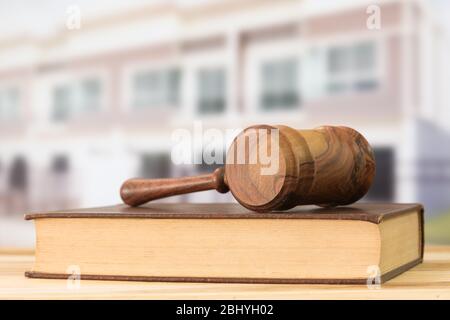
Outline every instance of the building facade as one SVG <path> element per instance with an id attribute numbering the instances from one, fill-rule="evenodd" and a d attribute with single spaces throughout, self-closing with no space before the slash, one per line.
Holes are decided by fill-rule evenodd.
<path id="1" fill-rule="evenodd" d="M 174 165 L 171 160 L 174 131 L 180 129 L 213 128 L 223 132 L 259 123 L 283 124 L 298 128 L 310 128 L 322 125 L 344 125 L 352 127 L 364 134 L 374 147 L 377 163 L 377 177 L 367 199 L 385 201 L 424 202 L 432 215 L 450 207 L 450 147 L 449 129 L 450 125 L 448 49 L 447 35 L 434 20 L 426 1 L 380 1 L 374 8 L 369 1 L 336 1 L 326 7 L 318 1 L 284 0 L 240 0 L 206 2 L 199 6 L 181 6 L 168 2 L 82 22 L 80 30 L 65 30 L 46 39 L 20 38 L 0 43 L 0 197 L 4 214 L 34 210 L 103 205 L 119 202 L 118 190 L 122 181 L 132 176 L 163 177 L 202 173 L 211 169 L 209 165 Z M 231 201 L 231 196 L 206 192 L 174 198 L 169 201 Z M 222 151 L 231 140 L 215 142 Z M 379 13 L 380 21 L 372 27 L 368 23 Z M 194 157 L 202 152 L 201 146 L 192 146 Z"/>

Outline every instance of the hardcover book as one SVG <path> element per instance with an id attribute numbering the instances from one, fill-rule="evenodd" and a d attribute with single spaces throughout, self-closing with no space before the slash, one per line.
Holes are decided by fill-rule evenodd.
<path id="1" fill-rule="evenodd" d="M 375 267 L 379 269 L 382 283 L 390 279 L 421 262 L 423 255 L 423 207 L 417 204 L 357 204 L 345 207 L 325 208 L 302 206 L 284 212 L 256 213 L 249 211 L 237 204 L 182 204 L 153 203 L 135 208 L 122 205 L 108 207 L 27 214 L 24 219 L 34 220 L 36 231 L 36 248 L 34 269 L 26 272 L 28 278 L 66 278 L 70 276 L 67 271 L 70 266 L 78 266 L 81 279 L 149 281 L 271 283 L 302 283 L 365 284 L 371 270 Z"/>

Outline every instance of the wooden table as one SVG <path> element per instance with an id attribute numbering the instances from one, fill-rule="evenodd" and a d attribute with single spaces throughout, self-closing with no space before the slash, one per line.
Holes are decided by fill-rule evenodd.
<path id="1" fill-rule="evenodd" d="M 450 299 L 450 247 L 426 247 L 425 254 L 425 262 L 394 279 L 382 285 L 380 289 L 370 289 L 365 286 L 341 285 L 277 285 L 255 284 L 216 284 L 194 283 L 155 283 L 135 282 L 81 281 L 80 288 L 68 288 L 66 280 L 29 279 L 24 277 L 23 272 L 31 268 L 33 261 L 33 251 L 0 250 L 0 299 L 7 299 Z"/>

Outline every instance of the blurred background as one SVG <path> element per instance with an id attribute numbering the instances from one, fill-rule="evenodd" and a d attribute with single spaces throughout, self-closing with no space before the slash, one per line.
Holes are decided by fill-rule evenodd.
<path id="1" fill-rule="evenodd" d="M 364 134 L 374 147 L 377 164 L 377 177 L 365 201 L 422 202 L 426 209 L 426 235 L 428 243 L 450 243 L 450 1 L 395 0 L 377 1 L 353 0 L 194 0 L 136 1 L 0 0 L 0 247 L 32 247 L 34 243 L 33 223 L 23 221 L 24 212 L 109 205 L 121 202 L 118 191 L 123 180 L 134 176 L 163 177 L 198 174 L 212 170 L 208 164 L 174 165 L 171 160 L 172 134 L 176 129 L 194 130 L 194 124 L 223 131 L 261 123 L 290 125 L 295 128 L 312 128 L 323 124 L 351 126 Z M 220 202 L 233 201 L 231 196 L 209 191 L 165 200 L 170 201 Z M 202 153 L 202 146 L 194 148 L 193 153 Z M 216 141 L 220 148 L 226 148 L 222 141 Z"/>

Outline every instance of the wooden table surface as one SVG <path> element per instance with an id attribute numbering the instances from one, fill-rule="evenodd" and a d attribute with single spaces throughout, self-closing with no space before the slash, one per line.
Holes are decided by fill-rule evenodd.
<path id="1" fill-rule="evenodd" d="M 67 286 L 67 281 L 62 280 L 29 279 L 24 277 L 24 271 L 31 269 L 33 262 L 33 256 L 32 251 L 23 251 L 0 249 L 0 299 L 450 299 L 450 247 L 425 247 L 425 262 L 384 284 L 378 289 L 370 289 L 363 285 L 295 285 L 237 284 L 174 283 L 126 282 L 98 281 L 81 281 L 79 288 L 72 288 Z"/>

